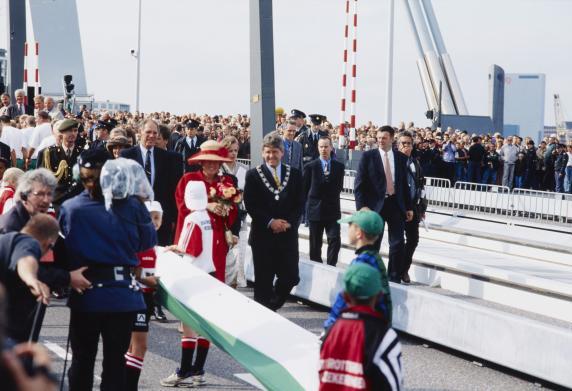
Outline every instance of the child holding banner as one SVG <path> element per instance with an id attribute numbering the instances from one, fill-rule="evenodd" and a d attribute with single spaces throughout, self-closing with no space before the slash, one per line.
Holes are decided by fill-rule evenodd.
<path id="1" fill-rule="evenodd" d="M 205 184 L 201 181 L 191 181 L 186 184 L 184 196 L 186 207 L 192 212 L 185 217 L 178 244 L 166 249 L 184 254 L 193 264 L 207 273 L 211 273 L 215 271 L 213 260 L 213 234 L 210 218 L 206 209 L 208 200 Z M 200 336 L 187 325 L 183 324 L 183 335 L 180 343 L 182 349 L 180 367 L 172 374 L 159 382 L 164 387 L 175 387 L 188 385 L 193 386 L 199 386 L 205 384 L 204 373 L 204 367 L 210 344 L 208 340 Z M 192 362 L 195 349 L 196 349 L 196 357 L 194 363 Z"/>

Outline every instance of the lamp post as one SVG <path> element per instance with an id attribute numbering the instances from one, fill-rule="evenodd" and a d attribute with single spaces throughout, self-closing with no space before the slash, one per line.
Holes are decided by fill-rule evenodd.
<path id="1" fill-rule="evenodd" d="M 141 16 L 142 0 L 138 0 L 138 25 L 137 50 L 131 50 L 132 55 L 136 60 L 136 96 L 135 111 L 139 113 L 140 101 L 140 63 L 141 55 L 140 57 L 141 43 L 141 21 L 142 17 Z"/>

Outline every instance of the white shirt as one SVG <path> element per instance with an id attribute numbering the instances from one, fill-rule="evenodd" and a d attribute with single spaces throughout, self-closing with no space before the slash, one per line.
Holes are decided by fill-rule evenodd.
<path id="1" fill-rule="evenodd" d="M 390 149 L 387 153 L 390 165 L 390 168 L 393 181 L 395 185 L 395 169 L 394 167 L 395 163 L 394 158 L 394 154 L 392 149 Z M 381 159 L 382 161 L 384 171 L 385 173 L 385 157 L 386 153 L 384 150 L 380 148 L 379 150 Z"/>
<path id="2" fill-rule="evenodd" d="M 2 134 L 0 138 L 0 141 L 8 145 L 11 149 L 15 151 L 16 157 L 18 160 L 23 158 L 22 148 L 25 147 L 25 136 L 21 129 L 19 129 L 9 126 L 4 126 L 2 129 Z"/>
<path id="3" fill-rule="evenodd" d="M 194 143 L 195 148 L 197 145 L 198 140 L 196 136 L 192 138 L 188 137 L 186 137 L 186 141 L 189 147 L 192 148 Z"/>
<path id="4" fill-rule="evenodd" d="M 154 148 L 150 148 L 151 154 L 150 158 L 151 162 L 151 185 L 153 188 L 155 175 L 154 152 Z M 147 155 L 147 149 L 140 144 L 140 148 L 142 156 L 143 168 L 145 168 L 145 164 Z"/>
<path id="5" fill-rule="evenodd" d="M 281 180 L 281 164 L 277 164 L 279 165 L 276 168 L 276 173 L 279 180 L 280 182 Z M 274 178 L 274 169 L 270 164 L 266 163 L 266 166 L 269 170 L 273 178 Z"/>
<path id="6" fill-rule="evenodd" d="M 43 140 L 47 137 L 52 135 L 52 128 L 50 123 L 43 123 L 36 126 L 33 131 L 30 138 L 28 143 L 29 147 L 37 149 L 36 150 L 32 158 L 36 158 L 37 152 L 38 147 Z"/>
<path id="7" fill-rule="evenodd" d="M 568 158 L 567 167 L 571 167 L 572 165 L 572 152 L 567 152 Z"/>
<path id="8" fill-rule="evenodd" d="M 34 153 L 33 157 L 31 158 L 37 158 L 37 155 L 39 151 L 41 151 L 46 148 L 52 146 L 56 144 L 56 140 L 54 135 L 53 134 L 48 136 L 41 140 L 41 141 Z"/>

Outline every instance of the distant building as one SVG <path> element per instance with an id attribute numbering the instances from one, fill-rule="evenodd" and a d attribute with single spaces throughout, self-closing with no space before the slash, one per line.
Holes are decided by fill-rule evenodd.
<path id="1" fill-rule="evenodd" d="M 511 134 L 518 125 L 518 135 L 523 138 L 529 136 L 536 142 L 541 139 L 544 133 L 545 90 L 545 74 L 506 74 L 505 76 L 504 101 L 504 134 Z"/>
<path id="2" fill-rule="evenodd" d="M 94 101 L 91 106 L 92 111 L 107 111 L 113 113 L 120 111 L 122 112 L 126 112 L 130 111 L 130 105 L 122 103 L 106 101 Z M 89 108 L 89 103 L 88 106 Z"/>

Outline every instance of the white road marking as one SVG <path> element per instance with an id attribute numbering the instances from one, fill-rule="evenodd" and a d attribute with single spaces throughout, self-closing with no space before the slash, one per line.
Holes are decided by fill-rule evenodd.
<path id="1" fill-rule="evenodd" d="M 49 341 L 43 341 L 42 343 L 47 349 L 51 351 L 56 355 L 63 360 L 67 359 L 66 358 L 66 350 L 58 345 Z M 72 356 L 71 350 L 70 352 L 67 352 L 68 361 L 71 360 Z M 94 374 L 94 377 L 100 381 L 101 381 L 101 377 L 97 375 Z M 69 364 L 68 367 L 69 369 Z"/>
<path id="2" fill-rule="evenodd" d="M 254 376 L 249 373 L 236 373 L 238 374 L 234 374 L 234 376 L 257 388 L 261 390 L 266 390 L 266 388 L 258 382 L 258 381 Z"/>

